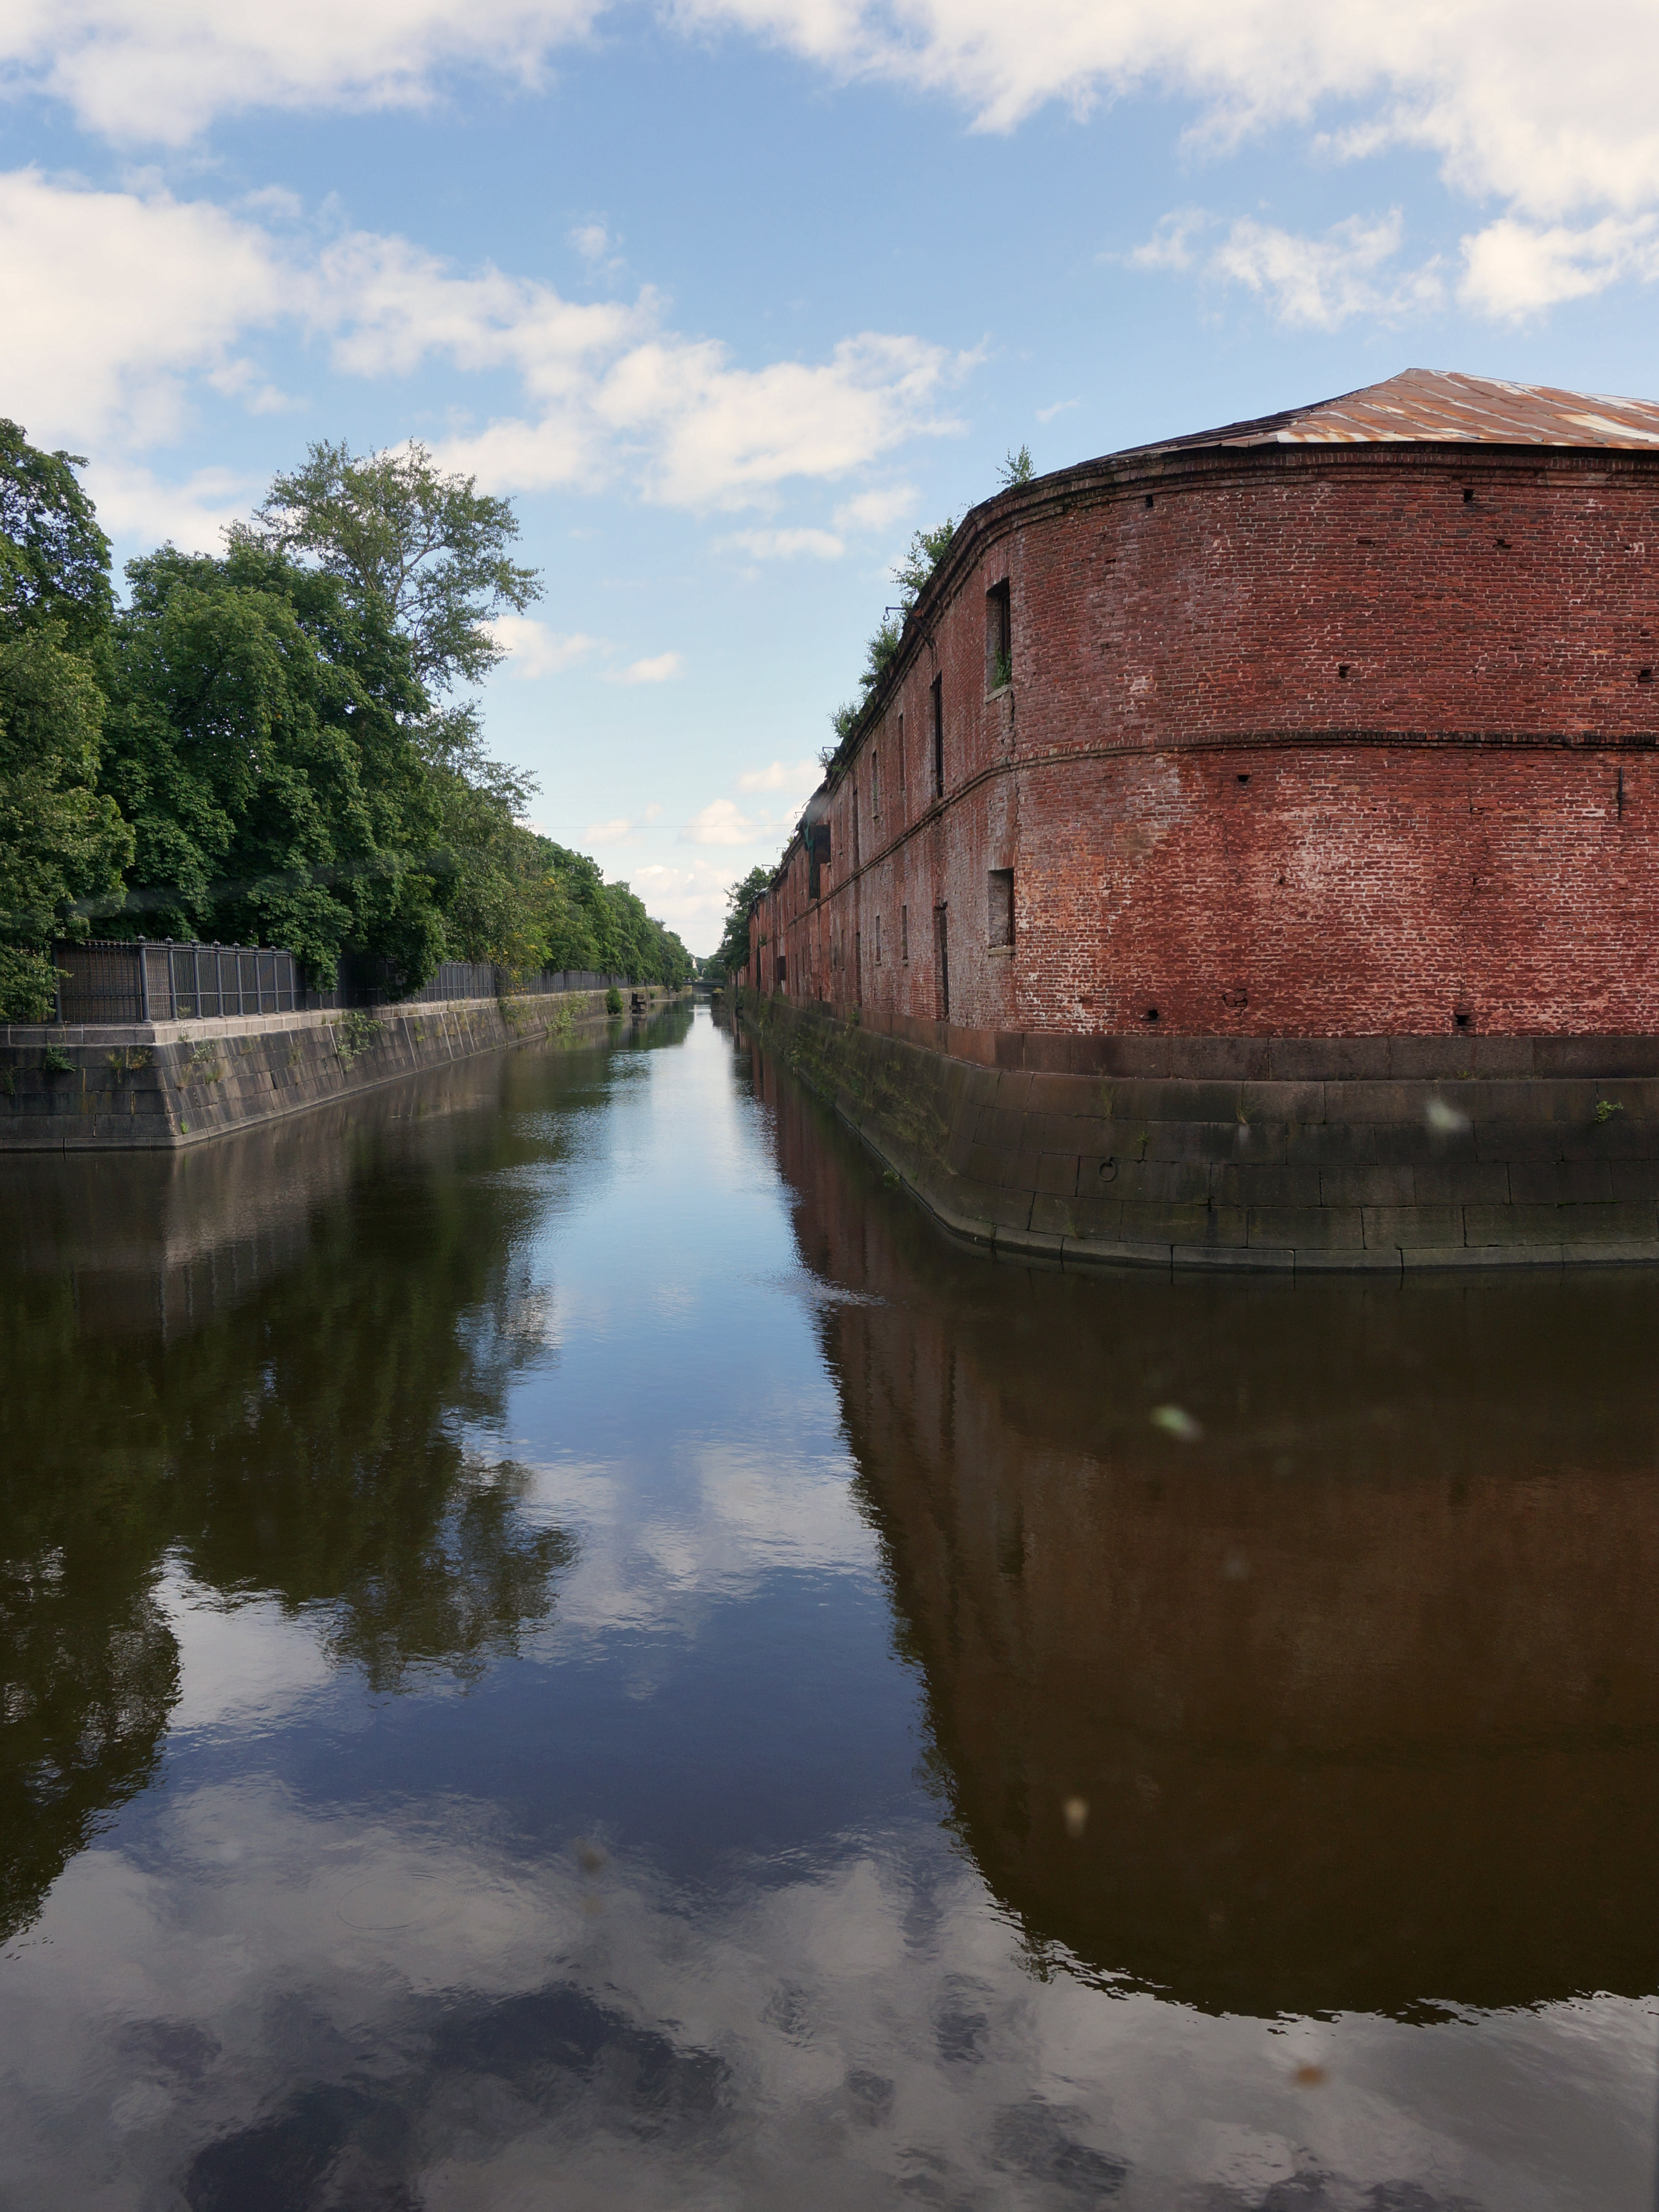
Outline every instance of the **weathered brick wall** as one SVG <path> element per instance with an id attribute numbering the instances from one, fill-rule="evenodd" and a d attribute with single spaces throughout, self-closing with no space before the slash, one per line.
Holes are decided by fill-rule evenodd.
<path id="1" fill-rule="evenodd" d="M 815 903 L 799 842 L 754 921 L 755 982 L 770 991 L 782 951 L 789 995 L 932 1019 L 945 1012 L 934 913 L 945 908 L 951 1020 L 988 1030 L 1127 1034 L 1157 1024 L 1189 1036 L 1626 1035 L 1659 1030 L 1659 975 L 1650 953 L 1659 903 L 1659 683 L 1653 564 L 1659 560 L 1659 455 L 1408 445 L 1206 452 L 1071 471 L 977 509 L 909 624 L 903 653 L 828 803 L 832 849 Z M 986 594 L 1006 580 L 1012 599 L 1012 684 L 992 686 Z M 988 944 L 988 872 L 1013 869 L 1017 932 L 1012 953 Z M 943 705 L 945 799 L 934 797 L 933 686 Z"/>

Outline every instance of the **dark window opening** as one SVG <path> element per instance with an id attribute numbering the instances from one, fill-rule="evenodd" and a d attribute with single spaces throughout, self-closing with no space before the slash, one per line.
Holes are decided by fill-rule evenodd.
<path id="1" fill-rule="evenodd" d="M 933 763 L 933 794 L 935 798 L 943 797 L 945 789 L 943 708 L 942 704 L 942 677 L 935 677 L 931 686 Z"/>
<path id="2" fill-rule="evenodd" d="M 988 872 L 988 945 L 992 947 L 1012 947 L 1014 940 L 1013 872 L 1012 869 L 993 869 Z"/>
<path id="3" fill-rule="evenodd" d="M 853 866 L 856 871 L 860 865 L 860 842 L 857 787 L 854 785 L 851 788 L 851 805 Z"/>
<path id="4" fill-rule="evenodd" d="M 986 691 L 994 691 L 1012 683 L 1011 585 L 1005 580 L 987 592 Z"/>
<path id="5" fill-rule="evenodd" d="M 881 918 L 878 915 L 874 922 L 874 963 L 879 966 L 882 963 Z"/>
<path id="6" fill-rule="evenodd" d="M 948 1021 L 950 1015 L 947 916 L 949 906 L 942 904 L 934 908 L 935 928 L 938 1019 Z"/>
<path id="7" fill-rule="evenodd" d="M 1462 502 L 1467 505 L 1474 503 L 1474 490 L 1471 488 L 1464 488 L 1462 493 Z"/>
<path id="8" fill-rule="evenodd" d="M 880 781 L 880 765 L 878 754 L 872 749 L 871 765 L 871 782 L 872 824 L 879 822 L 881 809 Z"/>
<path id="9" fill-rule="evenodd" d="M 822 896 L 821 869 L 829 864 L 830 857 L 830 834 L 829 823 L 816 823 L 809 831 L 809 898 L 817 902 Z"/>
<path id="10" fill-rule="evenodd" d="M 901 905 L 901 964 L 908 964 L 908 905 Z"/>
<path id="11" fill-rule="evenodd" d="M 776 988 L 781 991 L 787 991 L 787 956 L 780 951 L 775 957 L 775 969 Z"/>

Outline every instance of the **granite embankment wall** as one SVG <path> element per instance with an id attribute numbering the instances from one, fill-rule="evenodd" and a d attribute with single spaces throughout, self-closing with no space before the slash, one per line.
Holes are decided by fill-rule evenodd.
<path id="1" fill-rule="evenodd" d="M 0 1027 L 0 1151 L 137 1149 L 191 1146 L 221 1133 L 280 1118 L 440 1066 L 533 1039 L 599 1040 L 619 1017 L 607 1016 L 602 992 L 575 992 L 346 1011 L 328 1010 L 214 1021 L 113 1026 Z M 681 994 L 650 986 L 631 994 L 635 1005 L 653 1012 Z"/>
<path id="2" fill-rule="evenodd" d="M 1091 1039 L 1091 1071 L 1070 1073 L 1018 1064 L 1031 1038 L 939 1026 L 935 1045 L 785 999 L 743 994 L 743 1015 L 836 1110 L 948 1231 L 994 1251 L 1074 1264 L 1354 1272 L 1659 1260 L 1659 1038 Z"/>

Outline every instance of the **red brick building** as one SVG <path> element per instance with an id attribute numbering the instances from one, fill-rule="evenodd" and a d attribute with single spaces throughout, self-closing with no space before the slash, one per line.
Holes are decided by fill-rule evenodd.
<path id="1" fill-rule="evenodd" d="M 900 652 L 751 914 L 750 983 L 763 993 L 984 1031 L 1194 1037 L 1659 1035 L 1659 406 L 1414 370 L 1341 399 L 1091 461 L 1012 489 L 970 512 L 906 623 Z"/>

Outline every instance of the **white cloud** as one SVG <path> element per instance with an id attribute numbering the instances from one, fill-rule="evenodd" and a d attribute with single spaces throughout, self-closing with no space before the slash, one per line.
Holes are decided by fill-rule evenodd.
<path id="1" fill-rule="evenodd" d="M 176 435 L 184 420 L 188 380 L 198 376 L 232 393 L 250 377 L 239 343 L 293 310 L 293 282 L 271 238 L 257 226 L 204 203 L 182 204 L 159 191 L 147 195 L 64 188 L 31 168 L 0 175 L 0 267 L 5 270 L 3 314 L 0 314 L 0 381 L 8 410 L 38 438 L 154 443 Z"/>
<path id="2" fill-rule="evenodd" d="M 1036 419 L 1045 424 L 1054 420 L 1064 412 L 1078 408 L 1081 403 L 1078 398 L 1070 398 L 1056 402 L 1036 411 Z"/>
<path id="3" fill-rule="evenodd" d="M 737 776 L 737 788 L 743 792 L 784 792 L 808 793 L 821 779 L 822 770 L 816 761 L 802 760 L 788 764 L 775 760 L 764 768 L 746 769 Z"/>
<path id="4" fill-rule="evenodd" d="M 1403 240 L 1403 222 L 1398 209 L 1377 218 L 1349 217 L 1314 239 L 1247 217 L 1233 219 L 1216 238 L 1217 220 L 1203 210 L 1188 209 L 1163 217 L 1150 239 L 1123 258 L 1130 266 L 1144 270 L 1197 271 L 1212 282 L 1242 286 L 1266 299 L 1279 320 L 1291 326 L 1333 330 L 1358 314 L 1391 317 L 1439 304 L 1443 289 L 1436 262 L 1401 272 L 1389 270 Z"/>
<path id="5" fill-rule="evenodd" d="M 628 483 L 645 498 L 698 508 L 769 502 L 790 477 L 838 477 L 912 437 L 954 428 L 935 404 L 969 361 L 910 337 L 867 333 L 842 342 L 828 362 L 738 367 L 720 344 L 665 331 L 659 301 L 647 288 L 630 302 L 569 302 L 548 286 L 487 266 L 463 273 L 404 238 L 357 232 L 325 238 L 151 190 L 94 191 L 29 170 L 0 175 L 0 264 L 6 271 L 5 314 L 0 317 L 0 378 L 9 410 L 40 441 L 100 446 L 107 467 L 183 434 L 194 398 L 209 391 L 256 411 L 286 403 L 257 362 L 258 343 L 278 327 L 323 342 L 338 374 L 384 380 L 410 374 L 436 356 L 465 374 L 516 376 L 527 411 L 442 447 L 441 458 L 504 491 Z M 206 512 L 220 486 L 143 499 L 143 471 L 127 466 L 128 506 L 158 520 L 161 508 Z M 542 636 L 543 658 L 564 648 Z"/>
<path id="6" fill-rule="evenodd" d="M 679 842 L 706 846 L 740 847 L 751 846 L 763 840 L 769 833 L 769 823 L 753 820 L 743 813 L 733 800 L 721 799 L 708 803 L 679 833 Z"/>
<path id="7" fill-rule="evenodd" d="M 519 616 L 497 617 L 490 626 L 495 639 L 506 650 L 513 674 L 528 679 L 560 672 L 599 649 L 601 641 L 586 634 L 556 635 L 538 619 Z"/>
<path id="8" fill-rule="evenodd" d="M 1273 125 L 1309 128 L 1314 147 L 1341 160 L 1402 145 L 1428 149 L 1455 190 L 1501 203 L 1499 214 L 1547 226 L 1580 215 L 1637 216 L 1659 205 L 1659 125 L 1648 89 L 1659 58 L 1659 16 L 1647 0 L 1588 0 L 1572 10 L 1543 0 L 1120 0 L 1109 8 L 1074 0 L 910 0 L 896 9 L 882 0 L 681 0 L 672 18 L 685 32 L 731 29 L 783 44 L 837 77 L 896 80 L 965 106 L 980 130 L 1009 131 L 1048 102 L 1082 112 L 1125 95 L 1148 92 L 1197 104 L 1190 143 L 1223 152 Z M 556 49 L 584 38 L 611 8 L 605 0 L 384 0 L 344 8 L 333 0 L 297 0 L 283 9 L 227 9 L 214 0 L 16 0 L 0 20 L 0 80 L 66 101 L 82 125 L 118 140 L 182 143 L 220 116 L 258 106 L 319 110 L 430 105 L 453 74 L 483 70 L 533 85 Z M 594 221 L 574 234 L 580 251 L 599 258 L 606 226 Z"/>
<path id="9" fill-rule="evenodd" d="M 603 222 L 592 222 L 573 228 L 568 234 L 569 241 L 581 257 L 591 264 L 603 263 L 611 252 L 614 242 L 607 228 Z"/>
<path id="10" fill-rule="evenodd" d="M 836 507 L 834 519 L 839 529 L 879 532 L 906 518 L 914 509 L 919 495 L 915 485 L 906 483 L 872 490 L 850 498 Z"/>
<path id="11" fill-rule="evenodd" d="M 715 550 L 729 550 L 744 552 L 757 560 L 788 558 L 805 555 L 829 559 L 839 558 L 845 550 L 842 540 L 830 532 L 811 527 L 738 531 L 716 541 Z"/>
<path id="12" fill-rule="evenodd" d="M 1651 281 L 1659 271 L 1659 223 L 1650 215 L 1627 220 L 1612 217 L 1577 229 L 1565 226 L 1534 227 L 1511 218 L 1503 218 L 1464 240 L 1465 273 L 1459 294 L 1464 303 L 1495 319 L 1514 320 L 1539 313 L 1563 301 L 1590 295 L 1624 278 Z"/>
<path id="13" fill-rule="evenodd" d="M 659 684 L 675 679 L 684 672 L 685 664 L 684 655 L 675 650 L 635 660 L 617 673 L 613 680 L 629 685 Z"/>
<path id="14" fill-rule="evenodd" d="M 583 836 L 590 844 L 598 846 L 619 844 L 634 839 L 643 827 L 654 823 L 663 814 L 662 804 L 653 802 L 638 816 L 624 817 L 587 825 Z"/>
<path id="15" fill-rule="evenodd" d="M 65 100 L 82 125 L 118 141 L 183 143 L 222 116 L 258 106 L 298 109 L 417 107 L 429 104 L 446 70 L 488 70 L 533 84 L 551 47 L 585 35 L 600 9 L 592 0 L 378 0 L 343 6 L 336 0 L 293 0 L 283 8 L 224 7 L 216 0 L 20 0 L 0 16 L 0 67 L 13 82 Z"/>

